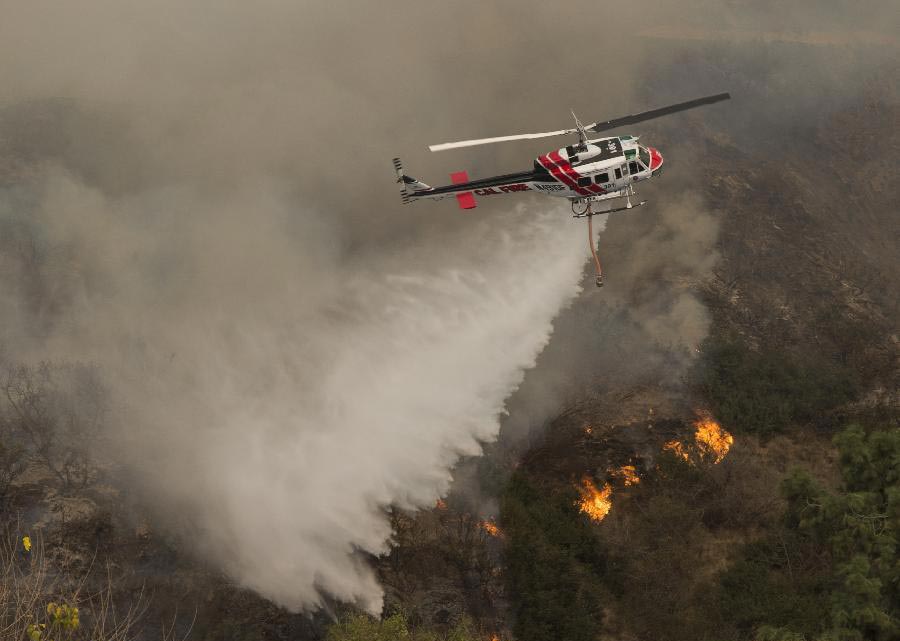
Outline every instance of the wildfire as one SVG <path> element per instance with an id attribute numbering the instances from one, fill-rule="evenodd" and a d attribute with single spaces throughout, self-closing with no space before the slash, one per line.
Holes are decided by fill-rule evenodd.
<path id="1" fill-rule="evenodd" d="M 685 461 L 689 461 L 690 457 L 684 446 L 680 441 L 672 441 L 666 442 L 663 446 L 663 450 L 673 452 L 677 456 Z"/>
<path id="2" fill-rule="evenodd" d="M 578 488 L 581 495 L 579 506 L 580 511 L 586 514 L 594 521 L 598 522 L 603 520 L 609 512 L 612 506 L 611 496 L 612 494 L 612 486 L 607 482 L 601 490 L 597 488 L 590 478 L 584 477 L 582 480 L 582 487 Z"/>
<path id="3" fill-rule="evenodd" d="M 699 417 L 695 424 L 695 440 L 699 449 L 704 453 L 714 457 L 714 463 L 719 464 L 725 457 L 734 441 L 733 436 L 722 428 L 707 411 L 701 411 L 697 413 Z"/>
<path id="4" fill-rule="evenodd" d="M 445 501 L 444 500 L 439 498 L 435 504 L 435 508 L 439 510 L 445 510 L 447 509 L 447 505 Z"/>
<path id="5" fill-rule="evenodd" d="M 733 436 L 721 427 L 708 411 L 701 410 L 697 411 L 698 419 L 694 422 L 695 430 L 694 438 L 697 449 L 687 447 L 683 443 L 674 440 L 667 442 L 663 445 L 663 450 L 671 451 L 677 456 L 686 461 L 691 462 L 691 452 L 699 451 L 701 458 L 712 458 L 715 465 L 724 459 L 734 442 Z"/>
<path id="6" fill-rule="evenodd" d="M 495 522 L 491 519 L 492 520 L 485 520 L 480 522 L 480 527 L 491 536 L 497 538 L 502 537 L 502 532 Z"/>
<path id="7" fill-rule="evenodd" d="M 625 486 L 631 486 L 640 483 L 640 478 L 637 473 L 635 465 L 625 465 L 612 472 L 614 476 L 622 480 Z"/>

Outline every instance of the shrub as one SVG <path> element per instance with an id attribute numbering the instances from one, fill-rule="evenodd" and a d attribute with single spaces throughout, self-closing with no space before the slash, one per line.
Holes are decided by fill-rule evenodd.
<path id="1" fill-rule="evenodd" d="M 715 416 L 725 424 L 737 431 L 757 433 L 766 436 L 782 431 L 790 424 L 809 422 L 823 412 L 852 400 L 858 394 L 855 378 L 849 369 L 830 362 L 799 362 L 780 351 L 772 350 L 753 352 L 738 342 L 711 338 L 704 345 L 702 358 L 698 361 L 696 375 L 701 393 L 708 401 Z"/>
<path id="2" fill-rule="evenodd" d="M 410 630 L 406 618 L 401 614 L 395 614 L 383 620 L 364 614 L 351 614 L 328 628 L 326 641 L 475 641 L 479 638 L 470 620 L 462 617 L 446 634 L 439 634 L 432 630 Z"/>

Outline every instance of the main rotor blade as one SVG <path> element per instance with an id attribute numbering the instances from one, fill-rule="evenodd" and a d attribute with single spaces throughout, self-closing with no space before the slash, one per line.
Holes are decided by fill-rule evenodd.
<path id="1" fill-rule="evenodd" d="M 429 146 L 430 151 L 434 152 L 439 151 L 457 148 L 520 140 L 533 139 L 577 133 L 578 129 L 566 129 L 552 132 L 512 135 L 489 138 L 468 140 L 456 142 L 443 143 Z"/>
<path id="2" fill-rule="evenodd" d="M 600 132 L 616 128 L 622 126 L 642 122 L 663 116 L 730 99 L 730 93 L 721 93 L 680 103 L 657 109 L 602 122 L 597 122 L 585 127 L 585 131 Z M 578 133 L 578 128 L 573 128 L 549 132 L 513 135 L 438 144 L 429 146 L 430 151 L 435 152 L 444 150 L 520 140 L 536 139 Z"/>
<path id="3" fill-rule="evenodd" d="M 726 92 L 680 103 L 611 120 L 594 123 L 585 127 L 586 131 L 599 132 L 610 130 L 621 126 L 639 123 L 667 115 L 730 99 L 730 94 Z"/>

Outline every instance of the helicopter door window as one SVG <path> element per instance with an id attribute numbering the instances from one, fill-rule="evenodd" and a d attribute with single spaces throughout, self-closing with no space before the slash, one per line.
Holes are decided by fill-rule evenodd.
<path id="1" fill-rule="evenodd" d="M 629 167 L 631 174 L 636 174 L 640 172 L 640 170 L 636 161 L 632 161 L 629 163 Z"/>
<path id="2" fill-rule="evenodd" d="M 584 177 L 578 179 L 577 183 L 579 187 L 583 187 L 588 186 L 591 184 L 591 178 L 589 177 Z"/>
<path id="3" fill-rule="evenodd" d="M 615 175 L 617 180 L 622 178 L 622 173 L 620 169 L 619 168 L 615 168 Z"/>
<path id="4" fill-rule="evenodd" d="M 596 184 L 601 184 L 609 182 L 609 176 L 608 172 L 604 172 L 595 176 L 595 180 Z"/>

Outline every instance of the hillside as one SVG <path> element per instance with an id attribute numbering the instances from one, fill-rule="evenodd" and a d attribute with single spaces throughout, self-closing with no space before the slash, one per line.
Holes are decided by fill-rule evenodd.
<path id="1" fill-rule="evenodd" d="M 819 638 L 837 628 L 848 639 L 899 639 L 896 568 L 885 568 L 897 543 L 897 438 L 900 419 L 899 316 L 900 103 L 895 68 L 888 67 L 853 98 L 818 121 L 787 123 L 773 140 L 751 146 L 735 123 L 697 116 L 646 131 L 673 166 L 650 191 L 650 206 L 609 220 L 600 242 L 609 276 L 603 291 L 588 285 L 557 320 L 552 341 L 509 404 L 500 439 L 458 466 L 453 490 L 431 511 L 390 510 L 395 545 L 384 557 L 365 556 L 386 590 L 384 618 L 424 639 L 432 632 L 456 639 L 695 640 Z M 322 608 L 311 616 L 289 611 L 238 585 L 193 552 L 211 534 L 185 518 L 182 529 L 159 526 L 158 515 L 127 489 L 131 480 L 115 461 L 98 457 L 99 423 L 109 410 L 99 375 L 88 362 L 14 363 L 1 351 L 4 392 L 0 397 L 0 512 L 5 528 L 0 628 L 26 631 L 25 611 L 44 611 L 49 600 L 79 603 L 88 622 L 141 620 L 131 628 L 136 638 L 273 639 L 353 639 L 376 632 L 377 622 L 350 618 L 355 608 L 323 596 Z M 79 271 L 78 257 L 48 245 L 27 216 L 32 178 L 45 164 L 64 163 L 73 148 L 70 133 L 94 126 L 65 100 L 7 108 L 0 115 L 0 280 L 30 309 L 7 312 L 53 324 L 72 293 L 44 275 Z M 703 215 L 697 234 L 670 245 L 682 255 L 645 256 L 642 240 L 672 231 L 667 205 Z M 840 524 L 847 515 L 877 521 L 871 541 Z M 659 319 L 685 319 L 680 343 L 667 344 Z M 700 303 L 683 316 L 653 308 L 696 300 Z M 715 424 L 713 440 L 697 440 L 698 425 Z M 811 504 L 828 507 L 812 516 L 803 510 Z M 844 568 L 842 555 L 865 567 Z M 266 546 L 265 523 L 260 523 L 260 546 Z M 59 627 L 67 615 L 48 614 Z"/>

